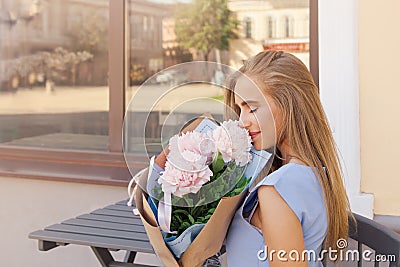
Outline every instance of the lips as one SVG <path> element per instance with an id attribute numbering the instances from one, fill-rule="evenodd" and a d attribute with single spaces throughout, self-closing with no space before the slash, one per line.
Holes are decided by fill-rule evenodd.
<path id="1" fill-rule="evenodd" d="M 262 132 L 259 131 L 255 132 L 249 132 L 250 137 L 253 139 L 261 133 Z"/>

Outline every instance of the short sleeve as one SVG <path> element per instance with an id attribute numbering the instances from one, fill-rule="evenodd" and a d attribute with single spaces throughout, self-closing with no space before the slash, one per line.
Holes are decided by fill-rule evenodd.
<path id="1" fill-rule="evenodd" d="M 321 195 L 319 191 L 319 187 L 316 183 L 315 177 L 311 170 L 298 170 L 296 172 L 292 171 L 285 171 L 269 178 L 272 179 L 267 179 L 260 185 L 272 185 L 296 215 L 303 226 L 305 218 L 313 214 L 317 213 L 320 208 L 321 200 Z M 301 168 L 307 168 L 306 166 Z"/>
<path id="2" fill-rule="evenodd" d="M 162 175 L 161 174 L 164 170 L 164 169 L 160 167 L 157 163 L 154 162 L 153 166 L 152 166 L 154 170 L 155 170 L 158 175 Z"/>

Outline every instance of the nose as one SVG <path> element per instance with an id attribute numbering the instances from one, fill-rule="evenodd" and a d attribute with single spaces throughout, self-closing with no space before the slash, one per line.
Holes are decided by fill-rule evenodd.
<path id="1" fill-rule="evenodd" d="M 240 126 L 243 128 L 248 129 L 250 127 L 251 123 L 249 116 L 244 114 L 246 112 L 241 112 L 239 119 L 240 123 Z"/>

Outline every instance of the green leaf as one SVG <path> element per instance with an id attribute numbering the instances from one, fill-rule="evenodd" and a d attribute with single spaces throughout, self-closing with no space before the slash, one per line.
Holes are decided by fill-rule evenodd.
<path id="1" fill-rule="evenodd" d="M 173 213 L 174 214 L 184 214 L 185 216 L 189 216 L 189 214 L 186 210 L 180 209 L 176 209 L 178 210 L 174 210 Z"/>
<path id="2" fill-rule="evenodd" d="M 195 221 L 193 217 L 192 218 L 192 214 L 191 216 L 189 213 L 188 218 L 192 225 L 196 222 Z"/>
<path id="3" fill-rule="evenodd" d="M 232 192 L 233 196 L 235 196 L 241 193 L 243 190 L 242 190 L 238 188 L 236 190 L 235 188 Z"/>
<path id="4" fill-rule="evenodd" d="M 221 152 L 218 152 L 218 154 L 216 158 L 212 163 L 212 165 L 213 173 L 218 173 L 224 168 L 225 164 L 223 160 Z"/>
<path id="5" fill-rule="evenodd" d="M 202 198 L 196 203 L 195 208 L 200 206 L 204 204 L 202 203 L 204 203 L 206 198 L 202 197 L 204 198 Z"/>

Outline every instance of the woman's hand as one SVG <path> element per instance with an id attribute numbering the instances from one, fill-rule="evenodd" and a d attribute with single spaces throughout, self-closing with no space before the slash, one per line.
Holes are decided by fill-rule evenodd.
<path id="1" fill-rule="evenodd" d="M 259 209 L 259 213 L 261 224 L 261 228 L 267 248 L 267 256 L 271 267 L 291 266 L 308 267 L 307 256 L 305 254 L 305 261 L 302 260 L 303 253 L 305 250 L 303 234 L 301 224 L 297 216 L 277 191 L 274 186 L 265 185 L 258 188 Z"/>
<path id="2" fill-rule="evenodd" d="M 168 145 L 158 156 L 157 155 L 154 161 L 157 165 L 163 169 L 165 169 L 165 164 L 167 159 L 167 155 L 169 151 Z"/>

